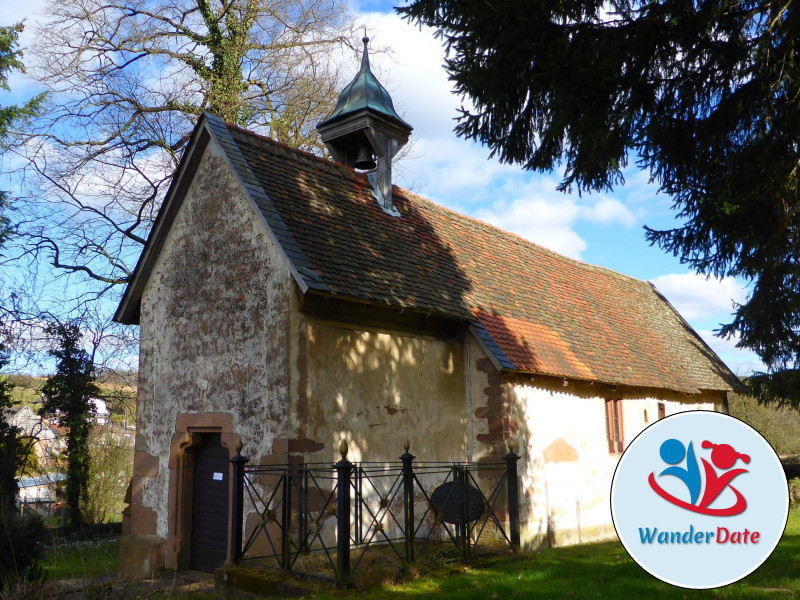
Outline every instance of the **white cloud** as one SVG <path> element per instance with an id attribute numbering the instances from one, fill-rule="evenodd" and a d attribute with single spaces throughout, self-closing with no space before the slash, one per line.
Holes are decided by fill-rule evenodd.
<path id="1" fill-rule="evenodd" d="M 744 303 L 747 293 L 746 288 L 734 279 L 728 278 L 720 279 L 710 278 L 694 273 L 661 275 L 651 281 L 687 321 L 696 320 L 724 314 L 726 319 L 733 311 L 733 303 Z"/>
<path id="2" fill-rule="evenodd" d="M 395 14 L 365 13 L 358 20 L 366 25 L 373 46 L 390 48 L 390 54 L 378 54 L 371 57 L 371 64 L 379 79 L 390 93 L 398 113 L 415 128 L 415 134 L 430 138 L 451 138 L 456 114 L 461 102 L 452 92 L 453 88 L 443 67 L 444 51 L 441 41 L 434 39 L 432 28 L 412 26 Z"/>
<path id="3" fill-rule="evenodd" d="M 604 225 L 615 224 L 615 223 L 630 227 L 636 223 L 636 217 L 623 203 L 616 199 L 608 197 L 602 197 L 599 201 L 585 210 L 585 217 L 589 220 Z"/>
<path id="4" fill-rule="evenodd" d="M 478 207 L 473 212 L 476 217 L 569 257 L 580 259 L 587 246 L 587 242 L 574 231 L 578 221 L 586 221 L 601 226 L 618 225 L 628 227 L 636 224 L 636 218 L 620 201 L 606 196 L 589 195 L 581 197 L 563 194 L 556 189 L 559 182 L 553 177 L 541 176 L 535 179 L 504 175 L 498 189 L 503 198 L 494 202 L 490 206 Z"/>
<path id="5" fill-rule="evenodd" d="M 489 209 L 476 210 L 475 216 L 502 229 L 509 231 L 570 257 L 578 258 L 586 248 L 586 242 L 570 228 L 581 210 L 573 201 L 555 201 L 547 195 L 538 195 L 524 199 L 520 199 Z"/>

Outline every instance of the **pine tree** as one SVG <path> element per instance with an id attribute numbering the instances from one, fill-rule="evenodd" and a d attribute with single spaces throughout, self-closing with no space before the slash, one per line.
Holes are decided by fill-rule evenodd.
<path id="1" fill-rule="evenodd" d="M 95 409 L 89 399 L 93 396 L 98 396 L 101 390 L 96 386 L 93 361 L 87 352 L 80 347 L 81 335 L 78 326 L 72 323 L 50 325 L 46 332 L 54 337 L 57 347 L 49 351 L 50 355 L 58 360 L 56 373 L 48 378 L 42 389 L 45 400 L 40 414 L 53 416 L 59 425 L 66 428 L 67 458 L 66 498 L 70 527 L 79 529 L 83 522 L 80 501 L 86 490 L 89 478 L 90 456 L 88 444 L 90 430 Z"/>
<path id="2" fill-rule="evenodd" d="M 701 273 L 718 277 L 740 277 L 753 283 L 751 295 L 719 333 L 739 338 L 739 346 L 754 350 L 777 377 L 756 378 L 762 399 L 772 398 L 775 391 L 800 405 L 800 302 L 800 118 L 800 4 L 762 0 L 711 0 L 703 2 L 628 0 L 601 2 L 590 0 L 545 0 L 502 3 L 417 0 L 398 11 L 417 23 L 434 26 L 448 51 L 446 66 L 457 93 L 470 99 L 474 108 L 462 109 L 456 133 L 485 143 L 502 161 L 517 163 L 528 169 L 546 171 L 563 164 L 565 176 L 560 189 L 607 190 L 623 182 L 623 170 L 630 159 L 636 161 L 673 200 L 680 224 L 670 230 L 647 230 L 647 239 Z"/>

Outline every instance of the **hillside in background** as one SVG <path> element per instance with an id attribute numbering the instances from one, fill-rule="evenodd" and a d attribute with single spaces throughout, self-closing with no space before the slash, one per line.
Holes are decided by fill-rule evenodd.
<path id="1" fill-rule="evenodd" d="M 747 396 L 732 394 L 729 398 L 729 410 L 731 415 L 745 421 L 765 437 L 779 455 L 800 454 L 800 411 L 787 407 L 762 406 L 758 404 L 756 400 Z"/>
<path id="2" fill-rule="evenodd" d="M 103 393 L 101 398 L 106 401 L 111 416 L 111 420 L 118 424 L 133 423 L 135 419 L 137 373 L 102 372 L 98 375 L 96 383 Z M 14 402 L 29 406 L 36 413 L 41 406 L 41 389 L 47 377 L 36 377 L 25 374 L 8 375 L 9 381 L 13 384 L 12 397 Z"/>

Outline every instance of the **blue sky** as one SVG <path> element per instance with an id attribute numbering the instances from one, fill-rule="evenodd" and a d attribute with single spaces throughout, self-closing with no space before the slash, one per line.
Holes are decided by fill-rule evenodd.
<path id="1" fill-rule="evenodd" d="M 734 301 L 743 301 L 748 293 L 742 283 L 734 280 L 711 281 L 690 272 L 678 260 L 647 244 L 642 227 L 667 228 L 676 226 L 670 198 L 658 195 L 646 176 L 633 165 L 626 172 L 626 184 L 607 194 L 563 194 L 554 189 L 560 180 L 559 173 L 543 174 L 523 172 L 519 167 L 488 159 L 489 151 L 478 144 L 458 139 L 452 132 L 456 110 L 463 102 L 452 94 L 443 65 L 444 52 L 439 41 L 434 39 L 431 31 L 406 24 L 392 10 L 392 3 L 379 0 L 362 0 L 354 8 L 358 24 L 364 24 L 374 46 L 391 48 L 390 55 L 376 55 L 372 60 L 375 73 L 391 94 L 399 114 L 414 127 L 410 155 L 395 167 L 395 183 L 450 208 L 501 227 L 571 257 L 653 282 L 716 352 L 740 376 L 763 367 L 753 354 L 735 348 L 735 340 L 720 340 L 712 332 L 729 319 Z M 25 3 L 0 3 L 0 24 L 11 24 L 25 18 L 32 24 L 45 3 L 41 0 L 31 0 Z M 0 105 L 28 96 L 36 91 L 21 75 L 11 79 L 13 95 L 0 94 Z M 31 42 L 29 29 L 22 36 L 23 47 Z M 352 69 L 354 75 L 359 65 L 354 63 Z"/>

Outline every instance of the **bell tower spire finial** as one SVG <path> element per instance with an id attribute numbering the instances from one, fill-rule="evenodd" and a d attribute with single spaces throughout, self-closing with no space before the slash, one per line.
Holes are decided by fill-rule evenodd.
<path id="1" fill-rule="evenodd" d="M 346 165 L 360 170 L 371 171 L 368 175 L 375 195 L 384 210 L 393 214 L 398 214 L 392 203 L 391 160 L 406 143 L 413 128 L 400 118 L 395 111 L 390 95 L 370 70 L 368 46 L 369 40 L 365 26 L 362 41 L 364 46 L 360 70 L 350 84 L 340 93 L 336 106 L 330 115 L 318 124 L 317 128 L 328 149 L 336 160 Z"/>
<path id="2" fill-rule="evenodd" d="M 362 71 L 370 69 L 369 61 L 368 46 L 370 39 L 367 35 L 365 26 L 364 31 L 364 37 L 362 38 L 363 46 L 364 44 L 363 50 L 361 68 Z"/>

